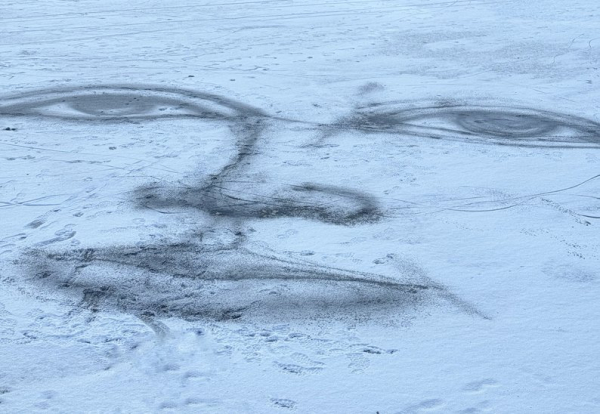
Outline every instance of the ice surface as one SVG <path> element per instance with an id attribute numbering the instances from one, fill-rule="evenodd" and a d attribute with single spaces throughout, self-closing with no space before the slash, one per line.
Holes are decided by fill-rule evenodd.
<path id="1" fill-rule="evenodd" d="M 199 413 L 600 413 L 599 381 L 600 205 L 600 3 L 591 0 L 559 1 L 281 1 L 6 1 L 0 6 L 0 298 L 0 412 Z"/>

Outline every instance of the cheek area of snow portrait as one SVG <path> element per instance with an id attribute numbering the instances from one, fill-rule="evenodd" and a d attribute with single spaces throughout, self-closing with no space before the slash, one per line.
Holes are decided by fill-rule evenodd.
<path id="1" fill-rule="evenodd" d="M 7 0 L 0 7 L 0 413 L 464 413 L 600 413 L 600 60 L 600 2 L 588 0 L 490 1 L 486 0 L 228 1 Z"/>

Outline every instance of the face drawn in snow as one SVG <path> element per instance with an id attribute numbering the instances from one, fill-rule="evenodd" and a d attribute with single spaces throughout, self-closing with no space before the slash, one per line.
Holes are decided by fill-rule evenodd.
<path id="1" fill-rule="evenodd" d="M 393 314 L 427 304 L 444 302 L 471 314 L 482 316 L 476 309 L 430 279 L 417 267 L 403 265 L 393 277 L 326 266 L 251 247 L 246 229 L 252 220 L 287 218 L 308 219 L 328 225 L 358 226 L 387 220 L 378 197 L 365 190 L 351 172 L 361 163 L 370 163 L 373 176 L 380 176 L 382 163 L 368 157 L 373 153 L 361 152 L 359 158 L 348 156 L 359 152 L 364 133 L 392 134 L 407 138 L 412 136 L 516 145 L 543 146 L 557 143 L 561 146 L 592 144 L 599 125 L 587 120 L 520 108 L 502 109 L 480 106 L 437 106 L 407 109 L 371 105 L 338 123 L 326 126 L 268 116 L 256 108 L 217 95 L 163 87 L 113 85 L 40 91 L 2 99 L 0 116 L 62 120 L 101 128 L 105 125 L 182 120 L 199 121 L 194 133 L 201 135 L 204 125 L 213 123 L 225 125 L 234 143 L 222 162 L 208 174 L 204 171 L 174 182 L 157 181 L 144 184 L 131 192 L 135 206 L 166 213 L 176 210 L 211 217 L 197 225 L 190 235 L 175 241 L 169 239 L 132 245 L 127 244 L 60 251 L 39 247 L 25 252 L 23 260 L 34 280 L 46 289 L 62 290 L 75 294 L 80 305 L 93 309 L 110 308 L 141 315 L 176 316 L 188 319 L 247 319 L 273 322 L 282 318 L 314 319 L 336 317 L 366 318 L 380 314 Z M 294 134 L 284 128 L 288 125 L 303 125 L 330 138 L 344 131 L 353 132 L 353 142 L 330 151 L 326 145 L 312 146 L 302 130 Z M 557 136 L 569 128 L 571 135 Z"/>
<path id="2" fill-rule="evenodd" d="M 222 123 L 229 127 L 236 151 L 223 153 L 228 160 L 209 174 L 191 174 L 191 179 L 170 184 L 162 181 L 141 186 L 132 192 L 135 206 L 157 210 L 184 209 L 190 214 L 208 214 L 212 219 L 197 224 L 196 232 L 175 243 L 171 241 L 58 251 L 40 244 L 23 255 L 23 260 L 39 287 L 73 294 L 78 305 L 92 309 L 109 308 L 141 315 L 176 316 L 188 319 L 235 319 L 272 321 L 286 319 L 309 319 L 350 317 L 355 320 L 414 307 L 437 298 L 470 313 L 477 313 L 474 309 L 416 271 L 404 272 L 400 280 L 367 273 L 333 268 L 247 247 L 243 224 L 249 220 L 282 217 L 293 217 L 340 225 L 354 225 L 380 220 L 376 198 L 357 189 L 325 184 L 300 182 L 293 185 L 278 187 L 272 183 L 252 182 L 253 164 L 262 162 L 261 157 L 272 142 L 266 116 L 259 111 L 231 100 L 213 95 L 171 89 L 118 86 L 106 87 L 62 89 L 29 94 L 11 99 L 0 111 L 6 115 L 56 119 L 98 127 L 108 124 L 166 120 L 169 124 L 176 118 L 201 121 L 196 132 L 200 134 L 207 123 Z"/>
<path id="3" fill-rule="evenodd" d="M 85 127 L 102 128 L 106 125 L 164 121 L 172 126 L 175 119 L 200 122 L 192 132 L 201 137 L 209 124 L 224 124 L 234 145 L 221 150 L 222 159 L 209 173 L 190 173 L 191 179 L 165 184 L 164 180 L 142 186 L 133 191 L 134 204 L 141 208 L 164 209 L 184 209 L 191 215 L 198 213 L 211 216 L 210 220 L 198 220 L 193 234 L 175 243 L 171 241 L 52 252 L 52 247 L 41 243 L 22 256 L 37 285 L 53 291 L 62 291 L 81 298 L 79 305 L 90 309 L 109 308 L 141 315 L 177 316 L 188 319 L 248 319 L 259 320 L 314 318 L 353 312 L 360 318 L 384 308 L 417 305 L 431 291 L 442 299 L 446 295 L 444 288 L 430 283 L 402 282 L 372 274 L 330 268 L 271 254 L 259 253 L 246 249 L 242 223 L 250 219 L 285 217 L 301 217 L 329 223 L 350 225 L 378 219 L 377 204 L 374 198 L 357 190 L 325 185 L 304 183 L 288 187 L 286 195 L 274 195 L 267 184 L 253 190 L 253 183 L 247 181 L 247 165 L 254 163 L 266 136 L 267 117 L 260 111 L 234 101 L 214 95 L 174 89 L 124 86 L 102 86 L 41 91 L 4 100 L 0 112 L 6 116 L 68 121 Z M 200 161 L 206 156 L 205 150 L 195 150 Z M 449 301 L 459 301 L 448 295 Z"/>

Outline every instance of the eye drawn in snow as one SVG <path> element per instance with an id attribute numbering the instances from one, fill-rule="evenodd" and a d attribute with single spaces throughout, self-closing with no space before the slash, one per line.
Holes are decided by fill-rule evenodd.
<path id="1" fill-rule="evenodd" d="M 150 122 L 173 119 L 199 120 L 195 133 L 201 136 L 204 122 L 222 124 L 228 128 L 233 150 L 222 154 L 225 161 L 208 173 L 204 171 L 177 182 L 156 181 L 139 186 L 131 193 L 133 207 L 166 213 L 183 212 L 202 221 L 188 235 L 175 241 L 170 237 L 146 243 L 58 250 L 41 245 L 24 253 L 23 261 L 33 281 L 45 289 L 65 291 L 74 294 L 76 304 L 95 310 L 109 308 L 140 315 L 174 316 L 186 319 L 258 320 L 351 318 L 357 320 L 418 309 L 427 304 L 444 303 L 470 314 L 485 317 L 477 309 L 425 275 L 419 267 L 398 261 L 398 275 L 389 276 L 324 265 L 299 259 L 252 244 L 248 229 L 251 221 L 282 218 L 307 220 L 334 226 L 363 226 L 387 220 L 378 198 L 341 180 L 333 184 L 320 182 L 323 172 L 314 173 L 316 163 L 325 163 L 327 157 L 311 159 L 311 146 L 303 146 L 304 153 L 296 152 L 299 145 L 276 130 L 281 124 L 302 125 L 321 132 L 330 139 L 339 131 L 348 130 L 361 134 L 381 133 L 398 135 L 399 139 L 430 138 L 518 146 L 584 147 L 598 145 L 600 138 L 600 124 L 581 118 L 530 109 L 459 105 L 433 106 L 417 108 L 399 104 L 371 105 L 336 123 L 325 125 L 270 116 L 258 109 L 218 95 L 173 88 L 130 85 L 108 85 L 45 90 L 4 98 L 0 105 L 0 115 L 6 117 L 29 117 L 95 125 Z M 290 170 L 295 182 L 282 179 L 271 169 L 295 163 L 301 166 Z M 287 159 L 274 149 L 274 142 L 292 155 Z"/>
<path id="2" fill-rule="evenodd" d="M 99 122 L 122 122 L 127 120 L 136 121 L 172 118 L 196 118 L 224 120 L 245 117 L 265 117 L 262 111 L 218 95 L 176 88 L 135 85 L 94 85 L 69 88 L 47 89 L 3 97 L 0 103 L 0 115 L 7 116 L 48 117 L 72 121 Z"/>
<path id="3" fill-rule="evenodd" d="M 358 109 L 354 115 L 339 122 L 343 128 L 351 128 L 368 133 L 387 133 L 410 138 L 426 138 L 508 146 L 571 148 L 597 147 L 600 143 L 600 123 L 580 117 L 543 110 L 512 106 L 473 105 L 452 103 L 420 107 L 403 102 L 395 103 L 377 104 Z"/>

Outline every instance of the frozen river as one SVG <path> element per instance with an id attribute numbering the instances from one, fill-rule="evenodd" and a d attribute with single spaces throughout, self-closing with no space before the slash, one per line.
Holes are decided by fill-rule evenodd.
<path id="1" fill-rule="evenodd" d="M 6 0 L 0 10 L 0 412 L 195 413 L 600 413 L 598 344 L 600 340 L 600 90 L 600 4 L 593 1 L 354 1 L 176 1 Z"/>

